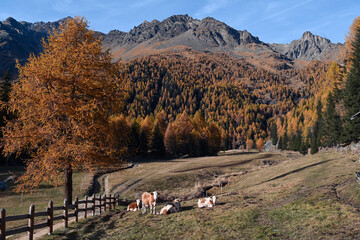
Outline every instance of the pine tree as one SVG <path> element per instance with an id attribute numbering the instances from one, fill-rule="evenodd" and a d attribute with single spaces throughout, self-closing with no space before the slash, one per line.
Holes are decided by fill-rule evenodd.
<path id="1" fill-rule="evenodd" d="M 311 145 L 311 154 L 314 154 L 318 152 L 321 144 L 321 140 L 323 135 L 323 127 L 322 108 L 322 104 L 320 100 L 318 100 L 316 108 L 317 110 L 317 118 L 314 125 L 312 134 Z"/>
<path id="2" fill-rule="evenodd" d="M 280 136 L 279 138 L 278 145 L 277 149 L 284 150 L 285 149 L 284 146 L 283 137 Z"/>
<path id="3" fill-rule="evenodd" d="M 130 156 L 134 156 L 138 154 L 140 150 L 140 126 L 138 122 L 137 121 L 133 121 L 130 128 L 128 142 L 127 147 L 128 145 L 128 152 Z"/>
<path id="4" fill-rule="evenodd" d="M 164 138 L 161 132 L 159 124 L 156 124 L 153 132 L 151 141 L 150 150 L 153 155 L 159 157 L 163 157 L 165 154 L 166 153 L 164 143 Z"/>
<path id="5" fill-rule="evenodd" d="M 319 148 L 317 140 L 316 140 L 317 138 L 314 133 L 312 133 L 311 142 L 311 146 L 310 146 L 311 148 L 310 153 L 313 154 L 317 153 L 319 150 Z"/>
<path id="6" fill-rule="evenodd" d="M 143 129 L 141 129 L 139 141 L 139 154 L 144 157 L 146 157 L 148 153 L 149 148 L 148 145 L 149 139 L 148 141 L 148 136 L 145 130 Z"/>
<path id="7" fill-rule="evenodd" d="M 334 96 L 330 92 L 327 98 L 327 102 L 326 109 L 324 113 L 324 127 L 327 131 L 324 131 L 324 145 L 330 147 L 334 146 L 338 143 L 339 143 L 342 131 L 342 128 L 340 116 L 336 113 Z"/>
<path id="8" fill-rule="evenodd" d="M 346 79 L 346 84 L 344 90 L 344 102 L 346 109 L 347 115 L 346 113 L 345 120 L 344 133 L 343 140 L 348 143 L 355 140 L 358 140 L 360 136 L 360 118 L 359 116 L 351 120 L 350 118 L 354 115 L 360 111 L 360 58 L 360 27 L 358 27 L 356 31 L 355 39 L 352 45 L 352 51 L 350 69 Z"/>
<path id="9" fill-rule="evenodd" d="M 276 124 L 272 124 L 270 128 L 270 137 L 272 141 L 272 144 L 275 145 L 278 143 L 277 125 Z"/>
<path id="10" fill-rule="evenodd" d="M 308 143 L 301 138 L 300 144 L 300 148 L 299 151 L 302 155 L 306 155 L 308 152 Z"/>
<path id="11" fill-rule="evenodd" d="M 287 130 L 286 130 L 283 137 L 282 148 L 282 150 L 286 150 L 288 149 L 289 141 L 289 136 L 288 138 Z"/>

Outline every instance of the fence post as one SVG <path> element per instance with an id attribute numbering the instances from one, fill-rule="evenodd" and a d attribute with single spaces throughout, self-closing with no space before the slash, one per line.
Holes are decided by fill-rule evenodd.
<path id="1" fill-rule="evenodd" d="M 75 201 L 75 221 L 78 222 L 78 217 L 79 209 L 79 205 L 78 201 L 79 203 L 78 196 L 76 196 Z"/>
<path id="2" fill-rule="evenodd" d="M 99 196 L 99 212 L 100 216 L 102 212 L 102 199 L 100 194 Z"/>
<path id="3" fill-rule="evenodd" d="M 87 206 L 88 199 L 88 196 L 86 196 L 85 199 L 85 204 L 84 208 L 85 208 L 84 216 L 85 220 L 87 217 L 87 213 L 88 207 L 87 209 L 88 204 Z"/>
<path id="4" fill-rule="evenodd" d="M 107 208 L 106 210 L 107 204 L 107 198 L 105 193 L 104 195 L 104 212 L 106 212 Z"/>
<path id="5" fill-rule="evenodd" d="M 63 215 L 64 221 L 64 228 L 67 228 L 68 226 L 68 203 L 67 199 L 64 199 L 64 217 Z"/>
<path id="6" fill-rule="evenodd" d="M 110 193 L 109 195 L 109 209 L 111 212 L 112 206 L 112 197 L 111 199 L 112 195 Z"/>
<path id="7" fill-rule="evenodd" d="M 29 230 L 28 231 L 28 238 L 29 240 L 33 240 L 34 228 L 34 218 L 35 210 L 35 206 L 36 205 L 32 204 L 29 209 L 29 213 L 28 226 Z"/>
<path id="8" fill-rule="evenodd" d="M 3 207 L 0 212 L 0 240 L 5 240 L 6 238 L 5 229 L 6 231 L 6 211 Z"/>
<path id="9" fill-rule="evenodd" d="M 92 203 L 92 215 L 95 216 L 95 212 L 96 210 L 95 205 L 96 201 L 95 198 L 96 200 L 95 194 L 93 194 Z"/>
<path id="10" fill-rule="evenodd" d="M 54 212 L 53 207 L 53 202 L 51 199 L 48 204 L 48 210 L 47 208 L 48 214 L 48 223 L 49 233 L 48 232 L 49 236 L 53 231 L 53 210 Z"/>
<path id="11" fill-rule="evenodd" d="M 120 205 L 119 198 L 119 194 L 117 191 L 115 194 L 115 199 L 116 203 L 115 204 L 117 203 L 118 207 Z"/>

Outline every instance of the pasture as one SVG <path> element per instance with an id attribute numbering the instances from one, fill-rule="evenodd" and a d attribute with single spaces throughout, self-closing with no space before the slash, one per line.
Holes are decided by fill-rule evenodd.
<path id="1" fill-rule="evenodd" d="M 164 198 L 172 196 L 183 198 L 180 212 L 166 216 L 160 215 L 143 215 L 139 212 L 126 212 L 126 207 L 119 207 L 114 211 L 100 217 L 83 220 L 67 229 L 57 231 L 54 235 L 44 237 L 44 239 L 360 239 L 360 185 L 356 180 L 354 172 L 360 168 L 357 158 L 332 152 L 321 153 L 304 157 L 293 153 L 250 153 L 232 152 L 221 156 L 140 163 L 133 168 L 107 175 L 104 188 L 108 192 L 116 191 L 123 192 L 123 196 L 134 201 L 144 190 L 149 191 L 158 190 Z M 196 194 L 202 185 L 211 185 L 215 187 L 207 189 L 209 194 L 216 193 L 218 197 L 217 204 L 214 208 L 197 209 L 197 199 Z M 221 177 L 227 183 L 222 189 L 215 186 Z M 156 210 L 159 211 L 164 203 L 159 203 Z"/>

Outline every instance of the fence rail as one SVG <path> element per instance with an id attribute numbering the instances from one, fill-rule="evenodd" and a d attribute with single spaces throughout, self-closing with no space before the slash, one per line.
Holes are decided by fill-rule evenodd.
<path id="1" fill-rule="evenodd" d="M 108 210 L 114 209 L 119 202 L 118 193 L 113 197 L 111 195 L 97 196 L 93 195 L 90 199 L 87 195 L 84 200 L 79 200 L 77 196 L 73 204 L 69 204 L 65 198 L 63 206 L 53 206 L 53 200 L 49 201 L 46 211 L 40 212 L 35 212 L 35 205 L 31 205 L 29 209 L 29 214 L 6 216 L 6 211 L 4 208 L 0 210 L 0 240 L 5 240 L 7 236 L 28 232 L 28 239 L 32 240 L 34 235 L 34 230 L 45 228 L 48 228 L 48 232 L 50 235 L 53 231 L 54 221 L 63 220 L 64 227 L 67 228 L 70 218 L 75 218 L 76 223 L 79 218 L 79 213 L 83 213 L 84 218 L 88 217 L 90 212 L 94 217 L 97 213 L 102 215 L 102 209 L 105 213 Z M 12 221 L 27 220 L 28 220 L 28 225 L 6 230 L 6 223 Z M 35 223 L 35 217 L 45 217 L 47 216 L 47 220 L 39 223 Z M 54 211 L 59 211 L 63 209 L 63 214 L 54 216 Z"/>

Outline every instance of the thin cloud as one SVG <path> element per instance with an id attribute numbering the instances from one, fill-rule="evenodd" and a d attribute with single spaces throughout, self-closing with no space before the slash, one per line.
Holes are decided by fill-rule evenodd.
<path id="1" fill-rule="evenodd" d="M 301 3 L 290 7 L 282 10 L 280 11 L 265 17 L 259 20 L 247 25 L 246 27 L 247 27 L 263 22 L 267 20 L 269 20 L 282 15 L 287 12 L 293 10 L 309 3 L 315 1 L 313 0 L 308 0 Z"/>
<path id="2" fill-rule="evenodd" d="M 197 18 L 201 18 L 205 16 L 208 16 L 219 9 L 223 7 L 227 4 L 228 1 L 226 0 L 208 0 L 205 6 L 200 9 L 200 10 L 195 13 L 195 17 Z"/>

